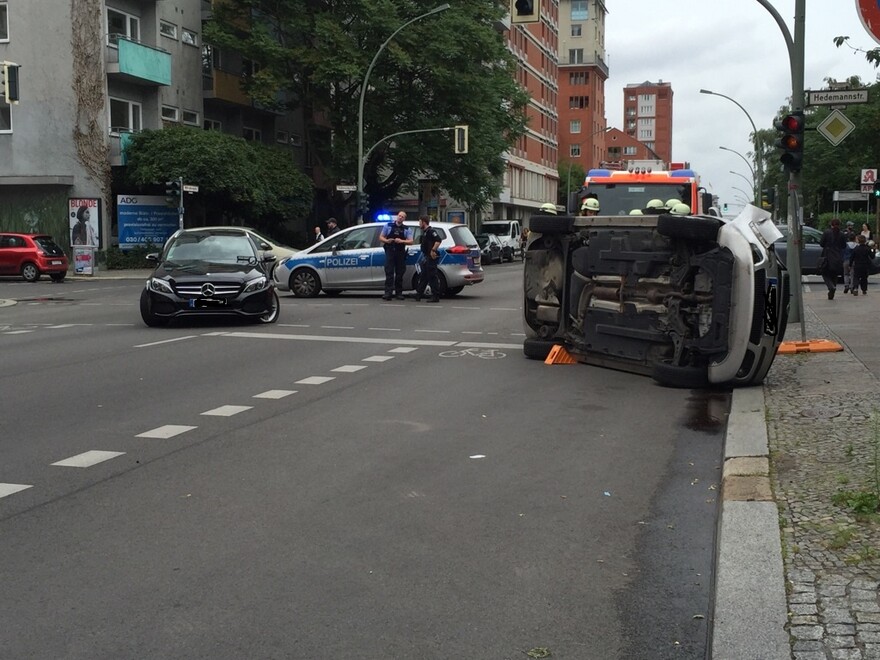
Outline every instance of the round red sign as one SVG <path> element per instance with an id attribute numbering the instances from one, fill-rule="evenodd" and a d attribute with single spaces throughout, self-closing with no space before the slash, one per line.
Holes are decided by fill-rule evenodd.
<path id="1" fill-rule="evenodd" d="M 860 19 L 863 25 L 875 41 L 880 42 L 880 0 L 856 0 L 856 4 Z"/>

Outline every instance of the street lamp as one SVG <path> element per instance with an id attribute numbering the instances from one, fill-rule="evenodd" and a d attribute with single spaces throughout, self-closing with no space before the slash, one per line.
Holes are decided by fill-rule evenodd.
<path id="1" fill-rule="evenodd" d="M 730 170 L 729 173 L 736 175 L 744 179 L 750 186 L 754 187 L 754 180 L 750 181 L 746 176 L 742 174 L 732 170 Z"/>
<path id="2" fill-rule="evenodd" d="M 741 189 L 737 187 L 733 187 L 732 185 L 732 190 L 735 190 L 745 195 L 746 199 L 750 198 L 749 197 L 749 193 L 747 193 Z"/>
<path id="3" fill-rule="evenodd" d="M 699 93 L 719 96 L 732 102 L 744 112 L 752 126 L 754 142 L 756 167 L 757 173 L 755 177 L 757 193 L 754 197 L 757 203 L 759 203 L 759 196 L 763 186 L 763 170 L 762 166 L 763 154 L 760 145 L 760 138 L 755 124 L 750 115 L 741 104 L 729 96 L 705 89 L 701 89 Z"/>
<path id="4" fill-rule="evenodd" d="M 744 160 L 750 171 L 752 175 L 753 181 L 757 180 L 756 179 L 755 171 L 750 162 L 744 155 L 737 151 L 733 149 L 722 146 L 719 146 L 719 150 L 720 149 L 734 153 Z"/>
<path id="5" fill-rule="evenodd" d="M 365 74 L 360 93 L 358 119 L 358 175 L 357 179 L 358 223 L 362 222 L 362 211 L 360 205 L 364 190 L 364 157 L 363 150 L 364 134 L 363 119 L 365 94 L 369 77 L 379 56 L 384 49 L 399 32 L 414 22 L 446 10 L 451 7 L 447 2 L 429 11 L 413 18 L 403 24 L 392 33 L 380 46 L 374 56 Z"/>

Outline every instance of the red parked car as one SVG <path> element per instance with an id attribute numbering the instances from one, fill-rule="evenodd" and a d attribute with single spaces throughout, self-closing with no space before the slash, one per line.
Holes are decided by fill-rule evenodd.
<path id="1" fill-rule="evenodd" d="M 55 243 L 52 237 L 46 234 L 6 233 L 0 233 L 0 275 L 19 275 L 29 282 L 36 282 L 42 274 L 47 274 L 55 283 L 65 280 L 69 264 L 69 260 L 62 248 Z"/>

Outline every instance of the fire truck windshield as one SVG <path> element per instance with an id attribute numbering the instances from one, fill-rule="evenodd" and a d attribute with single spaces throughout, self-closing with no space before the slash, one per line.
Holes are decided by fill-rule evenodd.
<path id="1" fill-rule="evenodd" d="M 586 186 L 583 197 L 594 195 L 599 201 L 602 215 L 627 215 L 634 209 L 644 210 L 652 199 L 659 199 L 664 202 L 674 198 L 679 199 L 690 206 L 692 198 L 692 184 L 684 184 L 649 182 L 631 182 L 611 184 L 602 184 L 591 182 Z"/>

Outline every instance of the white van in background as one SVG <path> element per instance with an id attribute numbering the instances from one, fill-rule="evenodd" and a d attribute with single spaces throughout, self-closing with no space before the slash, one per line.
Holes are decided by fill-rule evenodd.
<path id="1" fill-rule="evenodd" d="M 481 233 L 490 234 L 495 234 L 501 242 L 503 247 L 502 261 L 513 261 L 516 257 L 520 256 L 521 249 L 520 239 L 522 231 L 522 226 L 518 220 L 488 220 L 482 222 Z"/>

